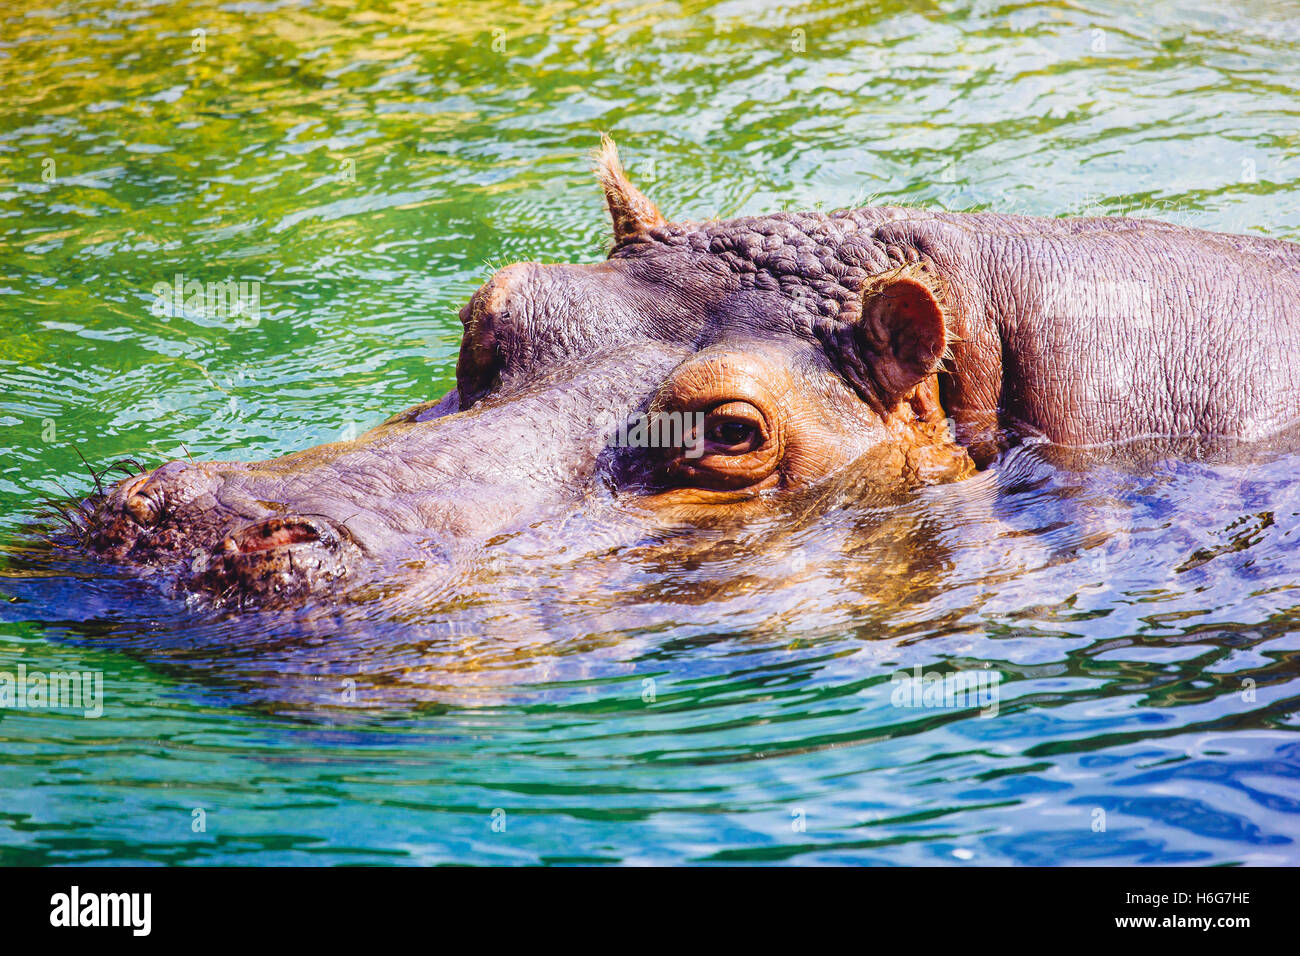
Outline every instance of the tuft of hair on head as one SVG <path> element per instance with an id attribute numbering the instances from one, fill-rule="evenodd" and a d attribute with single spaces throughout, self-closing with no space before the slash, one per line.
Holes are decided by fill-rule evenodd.
<path id="1" fill-rule="evenodd" d="M 655 227 L 665 224 L 665 220 L 655 205 L 630 182 L 620 161 L 615 143 L 607 133 L 602 133 L 600 146 L 592 152 L 593 167 L 604 193 L 613 224 L 616 245 L 629 239 L 647 233 Z"/>

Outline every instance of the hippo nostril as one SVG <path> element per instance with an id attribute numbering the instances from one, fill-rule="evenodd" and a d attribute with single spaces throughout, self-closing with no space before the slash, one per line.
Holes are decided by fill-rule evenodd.
<path id="1" fill-rule="evenodd" d="M 156 502 L 146 495 L 135 493 L 128 495 L 123 508 L 140 527 L 151 527 L 157 520 L 160 510 Z"/>
<path id="2" fill-rule="evenodd" d="M 182 461 L 174 460 L 137 479 L 126 491 L 123 508 L 140 527 L 150 527 L 158 521 L 162 508 L 157 492 L 162 482 L 187 470 L 188 466 Z"/>
<path id="3" fill-rule="evenodd" d="M 147 474 L 135 480 L 126 490 L 123 508 L 137 524 L 143 527 L 150 527 L 157 521 L 160 511 L 159 505 L 146 493 L 152 478 L 152 474 Z"/>

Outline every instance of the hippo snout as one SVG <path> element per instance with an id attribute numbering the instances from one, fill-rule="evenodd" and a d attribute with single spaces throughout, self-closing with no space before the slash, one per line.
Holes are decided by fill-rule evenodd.
<path id="1" fill-rule="evenodd" d="M 293 506 L 283 503 L 274 482 L 250 483 L 248 468 L 236 463 L 197 463 L 171 461 L 147 472 L 130 476 L 93 501 L 88 540 L 92 550 L 110 559 L 126 561 L 143 569 L 170 572 L 177 583 L 213 593 L 222 601 L 261 602 L 297 595 L 323 587 L 347 574 L 364 550 L 342 522 L 325 515 L 300 513 Z"/>

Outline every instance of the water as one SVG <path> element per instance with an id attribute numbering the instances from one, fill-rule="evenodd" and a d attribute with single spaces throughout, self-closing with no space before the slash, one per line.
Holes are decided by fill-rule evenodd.
<path id="1" fill-rule="evenodd" d="M 1300 495 L 1293 452 L 1241 461 L 1073 469 L 1027 447 L 970 483 L 928 490 L 890 508 L 830 508 L 804 529 L 719 534 L 690 559 L 654 546 L 620 548 L 580 567 L 503 550 L 490 587 L 397 616 L 383 603 L 230 616 L 182 606 L 140 582 L 42 553 L 21 530 L 45 497 L 90 490 L 74 446 L 91 459 L 262 458 L 356 433 L 452 385 L 460 305 L 494 269 L 512 260 L 591 261 L 603 255 L 608 225 L 582 154 L 611 129 L 634 176 L 673 219 L 885 201 L 1042 214 L 1143 214 L 1208 228 L 1300 239 L 1299 8 L 1292 4 L 1029 4 L 475 3 L 87 3 L 0 12 L 0 373 L 6 453 L 0 466 L 0 669 L 101 671 L 104 716 L 50 709 L 0 710 L 0 863 L 866 862 L 883 863 L 1294 863 L 1300 860 Z M 153 287 L 176 277 L 262 282 L 257 319 L 155 311 Z M 972 672 L 997 691 L 996 708 L 896 706 L 915 667 L 925 676 Z"/>

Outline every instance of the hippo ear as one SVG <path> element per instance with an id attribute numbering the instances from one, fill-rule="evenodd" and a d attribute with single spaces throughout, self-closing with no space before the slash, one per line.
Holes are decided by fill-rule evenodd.
<path id="1" fill-rule="evenodd" d="M 604 192 L 612 219 L 616 243 L 646 232 L 666 222 L 655 205 L 630 183 L 620 162 L 614 142 L 608 135 L 602 134 L 601 146 L 594 154 L 595 169 Z"/>
<path id="2" fill-rule="evenodd" d="M 869 278 L 862 291 L 861 317 L 855 328 L 855 339 L 861 362 L 866 369 L 885 411 L 893 410 L 904 396 L 938 369 L 947 351 L 949 339 L 938 283 L 928 272 L 916 265 Z"/>

